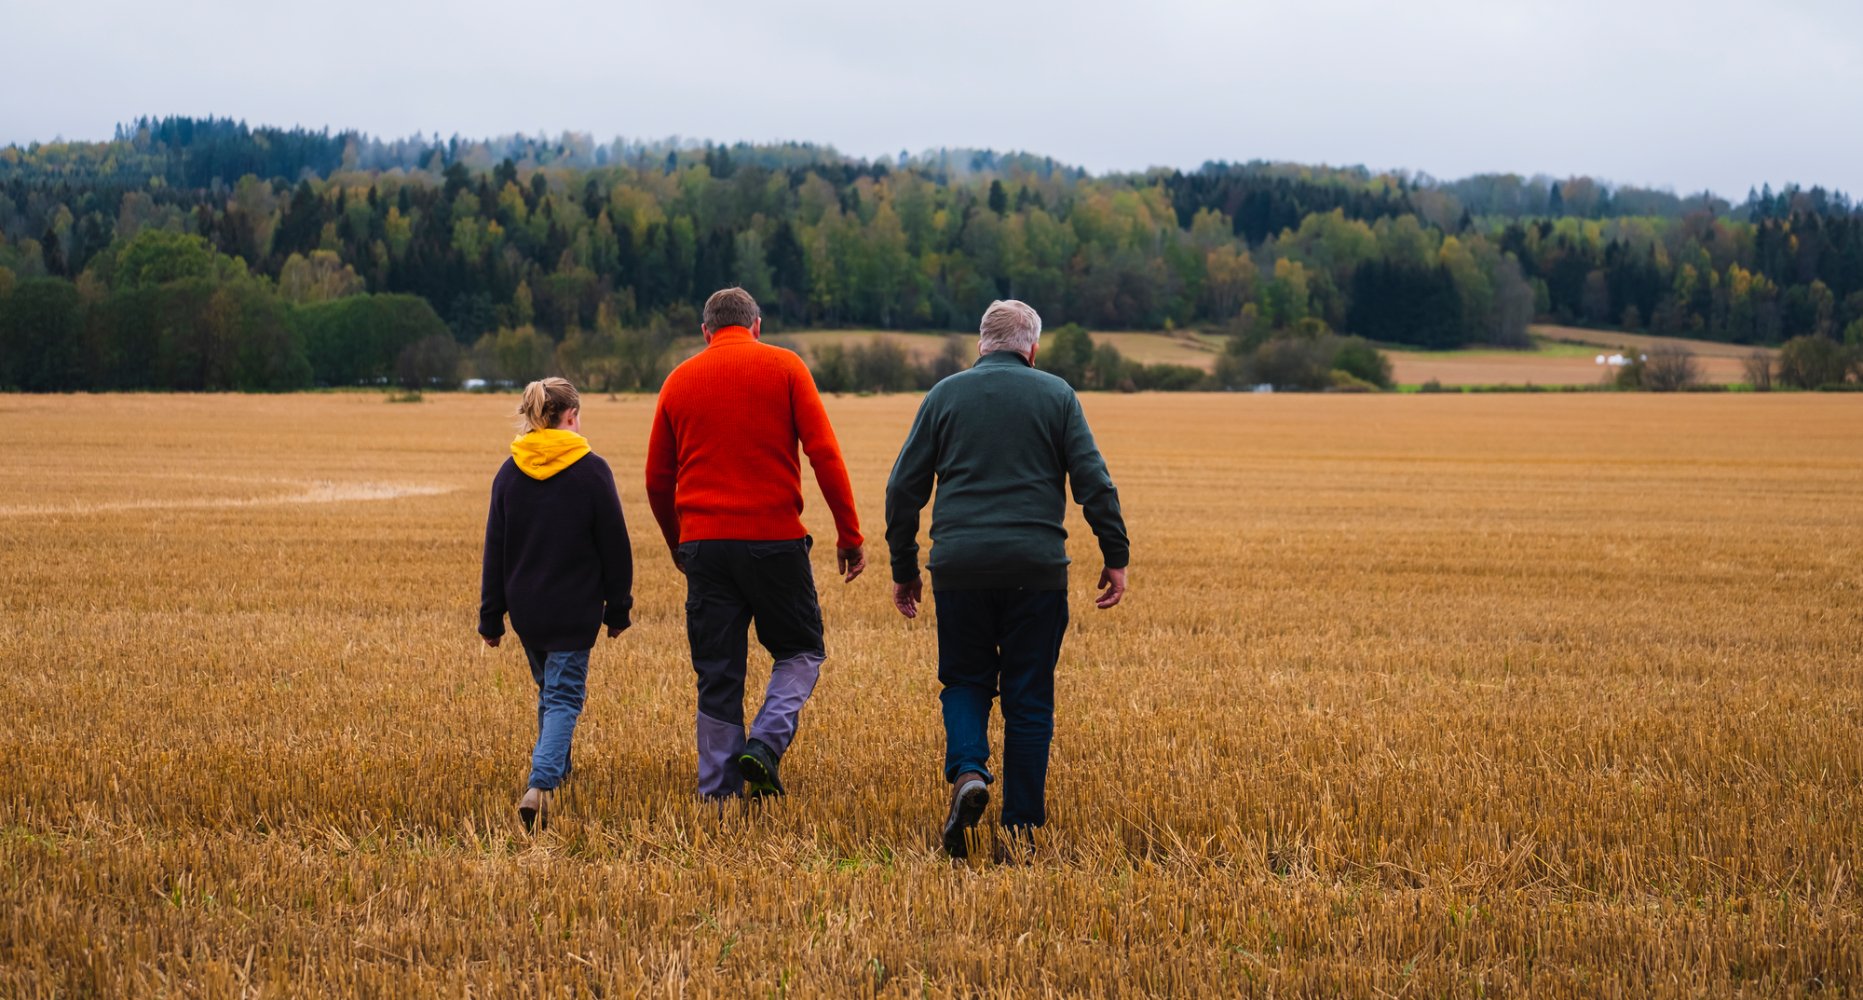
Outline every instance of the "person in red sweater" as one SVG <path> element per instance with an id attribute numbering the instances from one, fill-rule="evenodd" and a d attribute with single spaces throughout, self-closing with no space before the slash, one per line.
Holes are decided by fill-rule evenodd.
<path id="1" fill-rule="evenodd" d="M 800 713 L 815 686 L 825 654 L 822 623 L 809 554 L 813 544 L 803 525 L 798 443 L 807 456 L 835 520 L 838 570 L 850 584 L 865 568 L 863 545 L 846 465 L 809 370 L 795 353 L 760 343 L 761 313 L 753 297 L 739 287 L 713 293 L 704 308 L 701 325 L 708 347 L 673 370 L 660 391 L 648 448 L 646 479 L 648 500 L 677 567 L 687 576 L 687 631 L 697 683 L 698 792 L 707 799 L 742 795 L 747 782 L 754 795 L 784 793 L 777 766 L 796 733 Z M 746 738 L 743 704 L 748 651 L 747 630 L 751 622 L 774 662 L 763 705 Z"/>

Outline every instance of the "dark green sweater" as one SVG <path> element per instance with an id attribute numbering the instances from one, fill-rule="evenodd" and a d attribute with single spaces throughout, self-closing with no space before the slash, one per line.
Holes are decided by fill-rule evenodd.
<path id="1" fill-rule="evenodd" d="M 930 565 L 934 589 L 1066 589 L 1067 581 L 1064 480 L 1071 480 L 1073 494 L 1097 538 L 1107 567 L 1125 568 L 1130 554 L 1117 494 L 1073 390 L 1061 378 L 1033 369 L 1018 352 L 998 351 L 981 358 L 972 369 L 940 380 L 926 395 L 891 474 L 886 493 L 886 534 L 895 582 L 906 583 L 919 576 L 917 533 L 922 509 L 937 486 L 931 530 L 933 547 Z"/>

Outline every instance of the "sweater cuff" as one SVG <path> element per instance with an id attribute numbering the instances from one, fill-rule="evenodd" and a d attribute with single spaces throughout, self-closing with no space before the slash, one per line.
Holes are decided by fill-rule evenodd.
<path id="1" fill-rule="evenodd" d="M 920 578 L 920 570 L 915 560 L 909 563 L 903 562 L 892 562 L 892 579 L 895 584 L 906 584 Z"/>
<path id="2" fill-rule="evenodd" d="M 1126 569 L 1129 564 L 1129 549 L 1124 548 L 1109 550 L 1103 550 L 1104 567 L 1111 569 Z"/>
<path id="3" fill-rule="evenodd" d="M 626 604 L 608 603 L 603 619 L 603 623 L 606 627 L 624 629 L 631 627 L 631 607 L 632 603 L 631 598 Z"/>
<path id="4" fill-rule="evenodd" d="M 501 638 L 505 632 L 503 614 L 494 617 L 481 615 L 478 632 L 481 636 L 488 638 Z"/>

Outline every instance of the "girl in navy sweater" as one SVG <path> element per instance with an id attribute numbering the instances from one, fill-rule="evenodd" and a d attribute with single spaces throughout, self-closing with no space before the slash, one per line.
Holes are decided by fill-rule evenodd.
<path id="1" fill-rule="evenodd" d="M 489 647 L 499 646 L 507 613 L 524 650 L 538 688 L 538 737 L 532 756 L 528 786 L 517 807 L 526 830 L 546 824 L 549 795 L 569 773 L 571 740 L 583 705 L 590 650 L 604 625 L 611 639 L 630 626 L 632 571 L 631 547 L 612 471 L 581 434 L 579 394 L 567 379 L 549 378 L 527 385 L 518 410 L 521 433 L 494 479 L 485 539 L 479 633 Z"/>

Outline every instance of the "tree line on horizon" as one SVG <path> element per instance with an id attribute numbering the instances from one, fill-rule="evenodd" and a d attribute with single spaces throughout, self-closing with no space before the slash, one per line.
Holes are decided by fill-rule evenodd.
<path id="1" fill-rule="evenodd" d="M 1534 319 L 1764 345 L 1802 336 L 1863 343 L 1863 212 L 1845 196 L 1820 189 L 1752 192 L 1744 205 L 1595 182 L 1489 175 L 1445 182 L 1418 175 L 1258 162 L 1098 176 L 1037 156 L 961 150 L 865 161 L 809 144 L 596 143 L 586 137 L 376 141 L 355 133 L 263 128 L 217 119 L 163 118 L 129 123 L 111 141 L 0 147 L 0 387 L 274 389 L 467 375 L 515 379 L 578 366 L 616 388 L 655 388 L 674 340 L 696 329 L 696 304 L 717 287 L 739 283 L 760 299 L 771 332 L 820 327 L 969 331 L 992 299 L 1024 298 L 1053 326 L 1107 330 L 1197 327 L 1230 334 L 1240 355 L 1286 337 L 1349 337 L 1412 347 L 1527 346 Z"/>

